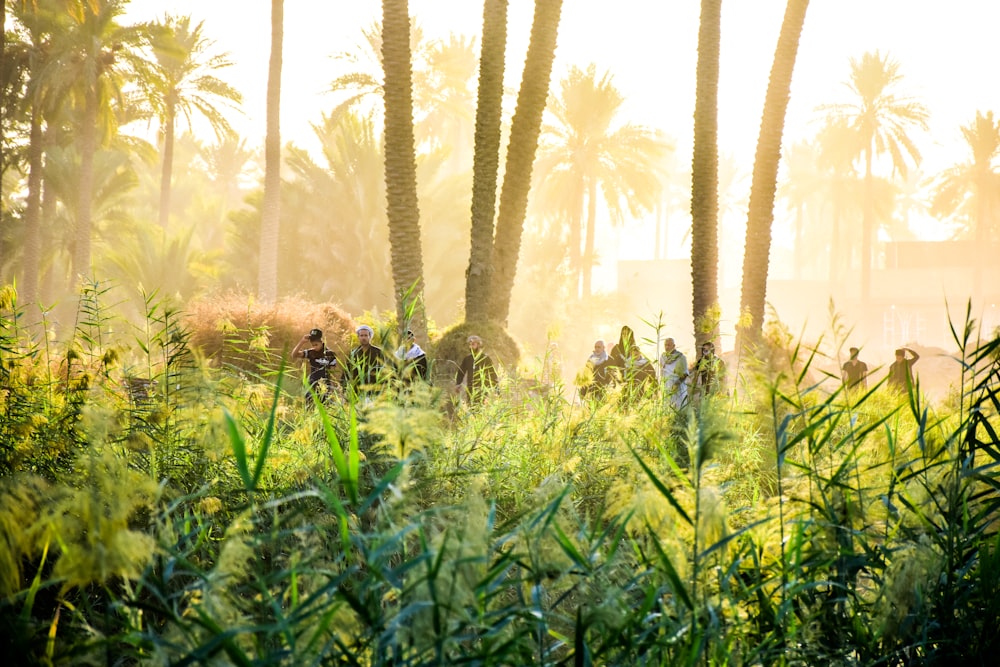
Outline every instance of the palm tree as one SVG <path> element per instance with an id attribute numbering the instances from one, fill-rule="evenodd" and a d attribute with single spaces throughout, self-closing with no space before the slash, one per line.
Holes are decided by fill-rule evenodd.
<path id="1" fill-rule="evenodd" d="M 94 194 L 94 156 L 100 145 L 108 143 L 117 133 L 118 117 L 114 110 L 123 106 L 122 87 L 129 75 L 142 69 L 139 47 L 149 30 L 147 25 L 120 26 L 115 19 L 123 13 L 126 0 L 92 0 L 78 4 L 77 11 L 67 11 L 64 17 L 69 19 L 69 29 L 53 46 L 57 53 L 47 68 L 46 76 L 55 88 L 65 92 L 77 113 L 76 121 L 80 160 L 75 225 L 75 235 L 72 265 L 72 278 L 88 273 L 91 265 L 92 201 Z"/>
<path id="2" fill-rule="evenodd" d="M 873 169 L 874 160 L 881 155 L 888 155 L 894 175 L 898 173 L 905 178 L 907 171 L 907 157 L 918 165 L 922 156 L 908 133 L 915 129 L 927 130 L 928 109 L 921 102 L 896 94 L 896 88 L 902 79 L 898 62 L 877 52 L 867 52 L 859 59 L 851 59 L 851 76 L 846 85 L 855 99 L 851 102 L 830 107 L 832 117 L 841 121 L 853 131 L 860 152 L 856 157 L 861 159 L 864 165 L 865 203 L 863 215 L 861 278 L 861 293 L 863 317 L 868 318 L 871 284 L 872 247 L 875 228 L 875 187 Z"/>
<path id="3" fill-rule="evenodd" d="M 795 244 L 793 254 L 793 278 L 798 281 L 803 279 L 806 253 L 814 257 L 821 257 L 829 253 L 821 252 L 827 244 L 817 245 L 815 234 L 806 233 L 825 229 L 820 220 L 822 213 L 822 190 L 826 184 L 824 174 L 819 167 L 819 148 L 814 142 L 799 141 L 783 152 L 786 169 L 784 178 L 778 185 L 778 196 L 783 200 L 793 219 Z"/>
<path id="4" fill-rule="evenodd" d="M 718 334 L 718 324 L 705 319 L 718 303 L 718 147 L 717 143 L 718 89 L 721 24 L 721 0 L 702 0 L 698 44 L 698 59 L 696 69 L 696 93 L 692 166 L 692 194 L 691 198 L 692 232 L 691 266 L 692 276 L 692 308 L 696 346 L 700 348 L 703 342 L 714 340 Z"/>
<path id="5" fill-rule="evenodd" d="M 984 248 L 986 243 L 996 234 L 996 213 L 1000 204 L 1000 173 L 995 165 L 1000 153 L 1000 120 L 995 119 L 992 110 L 985 113 L 977 111 L 975 119 L 960 129 L 971 153 L 971 160 L 954 165 L 947 169 L 937 178 L 931 209 L 932 214 L 954 216 L 965 222 L 966 230 L 971 230 L 977 248 Z M 982 260 L 978 257 L 974 267 L 974 294 L 977 299 L 982 296 Z"/>
<path id="6" fill-rule="evenodd" d="M 207 119 L 218 140 L 222 141 L 233 134 L 231 126 L 220 110 L 220 106 L 232 107 L 242 102 L 242 95 L 229 85 L 215 76 L 216 72 L 232 65 L 227 54 L 212 54 L 211 50 L 214 44 L 203 35 L 203 22 L 191 27 L 191 16 L 175 17 L 168 14 L 154 28 L 151 40 L 156 63 L 151 76 L 141 79 L 160 125 L 163 153 L 158 220 L 162 228 L 167 229 L 170 207 L 175 128 L 178 118 L 184 119 L 190 131 L 193 115 L 199 115 Z"/>
<path id="7" fill-rule="evenodd" d="M 748 343 L 758 341 L 762 332 L 771 241 L 771 230 L 774 214 L 774 203 L 785 116 L 796 56 L 809 0 L 788 0 L 776 48 L 764 104 L 753 172 L 744 251 L 741 303 L 740 311 L 749 315 L 749 324 L 740 331 Z M 742 343 L 738 343 L 737 350 L 742 350 Z"/>
<path id="8" fill-rule="evenodd" d="M 274 302 L 277 297 L 278 265 L 278 250 L 280 219 L 281 159 L 280 120 L 280 103 L 283 38 L 283 0 L 271 0 L 271 47 L 268 72 L 265 151 L 264 197 L 262 207 L 257 293 L 259 298 L 266 302 Z"/>
<path id="9" fill-rule="evenodd" d="M 590 296 L 592 267 L 595 263 L 594 249 L 598 199 L 602 199 L 613 225 L 622 223 L 627 213 L 635 217 L 651 212 L 659 199 L 661 191 L 660 170 L 670 146 L 659 131 L 627 123 L 616 122 L 624 100 L 607 72 L 598 78 L 595 65 L 590 65 L 585 72 L 573 66 L 561 83 L 559 94 L 552 99 L 549 109 L 556 121 L 544 127 L 539 159 L 539 172 L 544 175 L 538 196 L 543 197 L 546 190 L 560 199 L 570 225 L 570 263 L 585 298 Z"/>
<path id="10" fill-rule="evenodd" d="M 844 118 L 828 117 L 816 137 L 819 152 L 815 164 L 821 170 L 823 181 L 821 189 L 829 208 L 822 213 L 829 223 L 824 227 L 829 230 L 829 281 L 831 289 L 843 283 L 844 275 L 851 264 L 851 249 L 855 244 L 848 239 L 847 223 L 855 218 L 859 221 L 863 218 L 864 200 L 863 180 L 856 169 L 855 158 L 859 153 L 859 139 Z"/>
<path id="11" fill-rule="evenodd" d="M 410 41 L 410 20 L 407 0 L 383 0 L 383 24 L 382 57 L 384 73 L 385 131 L 385 183 L 393 279 L 397 309 L 397 322 L 413 330 L 417 340 L 426 341 L 426 322 L 423 303 L 423 270 L 417 190 L 415 145 L 413 123 L 413 92 Z"/>
<path id="12" fill-rule="evenodd" d="M 465 321 L 480 322 L 488 319 L 493 266 L 492 257 L 501 128 L 503 85 L 507 28 L 508 0 L 485 0 L 484 5 L 477 108 L 476 116 L 471 213 L 470 257 L 466 274 L 465 297 Z"/>
<path id="13" fill-rule="evenodd" d="M 505 326 L 508 317 L 531 181 L 531 177 L 542 119 L 547 100 L 563 0 L 536 0 L 531 33 L 517 102 L 511 126 L 493 248 L 492 264 L 494 275 L 490 304 L 489 320 Z"/>

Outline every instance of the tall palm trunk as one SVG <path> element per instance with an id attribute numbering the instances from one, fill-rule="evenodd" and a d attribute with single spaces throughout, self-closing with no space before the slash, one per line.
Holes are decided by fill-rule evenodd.
<path id="1" fill-rule="evenodd" d="M 413 126 L 412 77 L 408 0 L 383 0 L 382 53 L 384 72 L 385 136 L 385 176 L 391 260 L 397 310 L 397 322 L 408 325 L 419 341 L 426 341 L 426 322 L 422 298 L 424 289 L 417 189 L 415 146 Z"/>
<path id="2" fill-rule="evenodd" d="M 516 107 L 511 127 L 493 253 L 494 287 L 491 295 L 490 320 L 503 325 L 507 322 L 526 212 L 534 159 L 536 153 L 542 117 L 547 100 L 561 14 L 562 0 L 536 0 L 532 28 Z"/>
<path id="3" fill-rule="evenodd" d="M 280 120 L 280 101 L 283 37 L 283 0 L 271 0 L 271 47 L 268 76 L 266 111 L 265 164 L 264 193 L 262 207 L 258 277 L 258 297 L 265 302 L 273 302 L 277 299 L 278 276 L 278 248 L 280 221 L 280 177 L 281 155 Z"/>
<path id="4" fill-rule="evenodd" d="M 32 104 L 30 134 L 28 150 L 29 171 L 28 176 L 28 193 L 25 212 L 25 228 L 22 279 L 19 300 L 26 304 L 34 304 L 38 302 L 38 281 L 40 268 L 41 240 L 40 236 L 43 151 L 42 117 L 37 95 Z"/>
<path id="5" fill-rule="evenodd" d="M 73 257 L 70 290 L 75 291 L 81 276 L 89 275 L 91 271 L 92 197 L 93 199 L 94 159 L 97 142 L 98 97 L 96 80 L 90 80 L 86 88 L 84 116 L 81 131 L 79 148 L 80 152 L 80 165 L 74 250 Z"/>
<path id="6" fill-rule="evenodd" d="M 465 321 L 478 321 L 488 320 L 491 281 L 493 273 L 492 260 L 493 240 L 501 132 L 503 82 L 507 29 L 508 0 L 485 0 L 484 4 L 475 135 L 471 216 L 471 244 L 469 265 L 466 274 L 465 303 Z"/>
<path id="7" fill-rule="evenodd" d="M 717 337 L 717 322 L 705 327 L 705 318 L 718 302 L 718 157 L 717 134 L 719 60 L 721 32 L 721 0 L 702 0 L 699 31 L 692 167 L 692 193 L 691 198 L 692 232 L 691 268 L 692 272 L 692 310 L 696 347 Z"/>
<path id="8" fill-rule="evenodd" d="M 584 246 L 582 273 L 583 281 L 582 294 L 583 298 L 590 298 L 592 291 L 592 271 L 595 261 L 595 244 L 597 208 L 597 183 L 591 178 L 587 186 L 588 190 L 587 197 L 587 216 Z"/>
<path id="9" fill-rule="evenodd" d="M 873 149 L 870 143 L 865 152 L 864 197 L 862 226 L 863 230 L 861 257 L 861 317 L 866 326 L 870 321 L 871 283 L 873 239 L 875 223 L 874 202 L 874 183 L 872 171 L 872 161 Z"/>
<path id="10" fill-rule="evenodd" d="M 745 344 L 753 344 L 760 340 L 764 315 L 775 198 L 784 124 L 797 50 L 809 0 L 788 0 L 775 52 L 765 99 L 754 165 L 747 223 L 740 312 L 750 314 L 750 324 L 738 332 L 742 339 L 736 347 L 741 352 Z"/>
<path id="11" fill-rule="evenodd" d="M 176 117 L 176 99 L 172 90 L 167 96 L 164 129 L 163 160 L 162 158 L 160 193 L 159 210 L 159 226 L 164 230 L 168 228 L 172 181 L 172 165 L 173 161 Z"/>

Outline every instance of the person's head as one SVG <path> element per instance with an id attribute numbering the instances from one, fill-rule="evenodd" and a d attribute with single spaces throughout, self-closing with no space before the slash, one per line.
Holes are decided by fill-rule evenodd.
<path id="1" fill-rule="evenodd" d="M 851 347 L 849 350 L 850 354 L 850 359 L 854 360 L 858 358 L 859 352 L 859 348 L 855 347 Z"/>
<path id="2" fill-rule="evenodd" d="M 605 342 L 603 339 L 599 339 L 594 342 L 594 354 L 597 355 L 603 354 L 605 351 Z"/>
<path id="3" fill-rule="evenodd" d="M 895 350 L 895 356 L 897 360 L 901 360 L 905 358 L 905 350 L 901 348 Z"/>
<path id="4" fill-rule="evenodd" d="M 372 327 L 365 325 L 361 325 L 356 330 L 360 346 L 364 348 L 370 347 L 374 334 Z"/>
<path id="5" fill-rule="evenodd" d="M 675 342 L 673 338 L 666 338 L 664 341 L 664 348 L 665 352 L 669 353 L 675 350 L 676 346 L 675 347 Z"/>
<path id="6" fill-rule="evenodd" d="M 635 345 L 634 333 L 629 326 L 625 325 L 621 329 L 619 340 L 619 345 L 625 348 L 630 347 Z"/>
<path id="7" fill-rule="evenodd" d="M 701 352 L 703 356 L 709 356 L 714 354 L 714 345 L 711 341 L 707 341 L 702 344 L 701 348 Z"/>
<path id="8" fill-rule="evenodd" d="M 483 347 L 483 341 L 481 337 L 477 335 L 470 335 L 467 339 L 467 343 L 472 351 L 475 352 L 481 351 Z"/>
<path id="9" fill-rule="evenodd" d="M 310 345 L 313 349 L 322 349 L 323 345 L 323 331 L 317 328 L 315 328 L 310 330 L 308 334 L 307 334 Z"/>

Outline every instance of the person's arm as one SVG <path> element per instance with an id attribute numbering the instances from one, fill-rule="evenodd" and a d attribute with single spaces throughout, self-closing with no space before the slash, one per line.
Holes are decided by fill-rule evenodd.
<path id="1" fill-rule="evenodd" d="M 910 362 L 911 360 L 911 365 L 917 362 L 920 358 L 919 354 L 914 351 L 915 350 L 908 348 L 904 348 L 910 353 L 908 354 L 912 355 Z"/>
<path id="2" fill-rule="evenodd" d="M 297 343 L 293 349 L 291 355 L 293 357 L 299 357 L 304 358 L 304 355 L 302 354 L 303 350 L 308 344 L 310 342 L 308 334 L 302 337 Z"/>

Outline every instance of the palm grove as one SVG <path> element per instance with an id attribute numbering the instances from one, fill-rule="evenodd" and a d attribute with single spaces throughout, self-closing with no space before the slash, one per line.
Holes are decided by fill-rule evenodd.
<path id="1" fill-rule="evenodd" d="M 383 2 L 383 20 L 340 57 L 330 81 L 329 104 L 312 125 L 319 153 L 281 142 L 279 134 L 283 4 L 271 2 L 272 41 L 268 72 L 267 135 L 262 156 L 229 126 L 243 104 L 240 93 L 225 81 L 230 59 L 190 17 L 166 16 L 149 24 L 122 25 L 123 0 L 72 2 L 50 1 L 4 3 L 2 167 L 3 178 L 2 277 L 17 284 L 20 303 L 50 308 L 78 291 L 81 278 L 141 286 L 184 301 L 232 289 L 269 301 L 290 293 L 340 304 L 350 313 L 393 308 L 426 338 L 428 317 L 438 323 L 463 321 L 524 330 L 542 315 L 565 320 L 593 293 L 592 270 L 603 258 L 594 238 L 603 219 L 617 225 L 652 212 L 665 201 L 690 212 L 692 308 L 695 341 L 718 337 L 719 200 L 735 195 L 720 191 L 716 120 L 721 2 L 702 2 L 693 154 L 689 176 L 669 169 L 674 144 L 665 133 L 621 118 L 622 97 L 610 74 L 591 64 L 552 75 L 562 6 L 558 1 L 537 2 L 519 90 L 504 90 L 508 2 L 484 1 L 481 38 L 426 39 L 405 2 Z M 774 53 L 745 219 L 741 332 L 755 340 L 763 325 L 774 211 L 793 221 L 798 276 L 806 253 L 830 258 L 819 264 L 834 285 L 856 266 L 864 299 L 870 290 L 873 244 L 879 231 L 906 239 L 907 209 L 920 157 L 913 134 L 925 130 L 928 112 L 920 101 L 906 96 L 899 62 L 876 51 L 851 61 L 848 84 L 853 99 L 816 110 L 823 122 L 814 139 L 782 151 L 782 128 L 807 2 L 790 0 Z M 931 212 L 969 238 L 990 239 L 998 189 L 993 163 L 1000 146 L 1000 125 L 990 112 L 979 112 L 963 131 L 971 159 L 923 181 Z M 211 128 L 214 144 L 195 137 L 194 128 Z M 788 176 L 778 183 L 778 165 L 784 156 Z"/>

